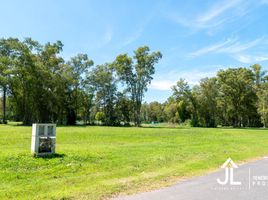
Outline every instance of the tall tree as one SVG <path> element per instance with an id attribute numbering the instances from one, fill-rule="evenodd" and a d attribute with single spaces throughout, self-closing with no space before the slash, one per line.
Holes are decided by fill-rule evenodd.
<path id="1" fill-rule="evenodd" d="M 155 72 L 154 65 L 162 58 L 162 54 L 160 52 L 156 52 L 150 53 L 149 47 L 146 46 L 138 48 L 135 52 L 134 50 L 134 55 L 133 59 L 129 56 L 127 54 L 119 55 L 116 59 L 113 64 L 119 78 L 122 82 L 126 84 L 127 90 L 130 94 L 133 103 L 134 121 L 136 126 L 140 126 L 141 122 L 141 107 L 144 94 L 147 90 L 150 83 L 153 78 L 152 76 Z"/>
<path id="2" fill-rule="evenodd" d="M 254 88 L 254 76 L 253 72 L 249 69 L 243 68 L 230 68 L 228 69 L 219 71 L 217 75 L 220 87 L 219 88 L 220 95 L 219 100 L 223 106 L 222 109 L 226 111 L 221 111 L 224 113 L 226 112 L 226 120 L 229 124 L 237 127 L 241 126 L 245 126 L 256 125 L 259 123 L 259 118 L 257 114 L 257 106 L 256 108 L 257 97 L 256 92 Z"/>
<path id="3" fill-rule="evenodd" d="M 177 81 L 176 85 L 172 87 L 173 94 L 172 95 L 176 101 L 177 103 L 177 112 L 179 117 L 178 121 L 183 122 L 188 119 L 191 119 L 193 125 L 196 126 L 197 126 L 197 117 L 196 102 L 195 97 L 194 97 L 190 87 L 187 82 L 183 79 L 179 79 L 181 80 Z"/>
<path id="4" fill-rule="evenodd" d="M 3 99 L 2 97 L 3 107 L 2 105 L 3 111 L 3 117 L 2 122 L 5 123 L 6 123 L 6 105 L 7 93 L 9 88 L 9 84 L 10 76 L 12 69 L 13 59 L 15 55 L 13 48 L 18 44 L 18 40 L 14 38 L 10 38 L 6 39 L 1 39 L 0 42 L 0 86 L 2 87 Z"/>
<path id="5" fill-rule="evenodd" d="M 90 100 L 91 94 L 87 94 L 88 90 L 86 90 L 86 81 L 85 77 L 88 72 L 90 67 L 94 64 L 92 60 L 88 58 L 87 54 L 79 54 L 76 56 L 71 58 L 67 63 L 67 65 L 69 65 L 72 70 L 73 82 L 74 83 L 69 86 L 69 104 L 67 107 L 67 124 L 71 125 L 75 125 L 77 117 L 79 108 L 83 107 L 83 109 L 89 109 L 90 104 Z M 86 104 L 83 104 L 83 99 Z M 90 111 L 83 111 L 88 113 Z M 85 107 L 82 106 L 85 105 Z"/>
<path id="6" fill-rule="evenodd" d="M 5 54 L 5 53 L 1 51 L 0 60 L 0 85 L 2 88 L 2 94 L 3 92 L 2 101 L 2 112 L 3 114 L 2 123 L 6 123 L 6 100 L 8 84 L 7 73 L 9 65 L 10 60 L 9 59 Z"/>
<path id="7" fill-rule="evenodd" d="M 213 78 L 206 78 L 201 80 L 200 83 L 200 93 L 198 97 L 199 107 L 199 113 L 200 123 L 202 123 L 202 126 L 209 127 L 216 127 L 217 125 L 217 114 L 218 116 L 217 109 L 218 111 L 217 104 L 217 99 L 219 95 L 219 90 L 217 80 L 214 76 Z"/>
<path id="8" fill-rule="evenodd" d="M 16 114 L 17 118 L 22 120 L 24 124 L 30 124 L 33 122 L 50 122 L 56 120 L 57 113 L 54 111 L 57 104 L 56 97 L 58 91 L 57 89 L 58 85 L 55 82 L 55 77 L 59 77 L 60 73 L 60 64 L 64 60 L 57 55 L 62 49 L 62 44 L 59 42 L 52 44 L 48 43 L 44 46 L 43 46 L 29 38 L 27 38 L 22 42 L 17 39 L 10 38 L 5 41 L 5 44 L 8 49 L 8 57 L 10 61 L 8 72 L 8 88 L 10 92 L 10 100 Z"/>
<path id="9" fill-rule="evenodd" d="M 268 125 L 268 82 L 265 82 L 261 84 L 260 89 L 257 94 L 258 94 L 258 111 L 261 116 L 261 120 L 264 127 L 267 127 Z"/>
<path id="10" fill-rule="evenodd" d="M 99 65 L 97 66 L 89 73 L 87 78 L 89 83 L 92 85 L 96 94 L 95 100 L 97 105 L 100 110 L 104 115 L 101 115 L 103 119 L 105 117 L 104 121 L 105 125 L 114 125 L 118 124 L 118 120 L 116 117 L 115 109 L 117 89 L 116 82 L 115 78 L 113 74 L 113 71 L 110 64 L 105 64 L 103 65 Z"/>
<path id="11" fill-rule="evenodd" d="M 59 78 L 62 74 L 61 75 L 62 70 L 61 68 L 64 62 L 64 60 L 58 55 L 62 50 L 63 45 L 59 40 L 55 43 L 48 43 L 43 46 L 37 44 L 36 49 L 39 46 L 40 49 L 38 54 L 34 54 L 33 56 L 35 60 L 33 60 L 34 63 L 33 72 L 36 76 L 33 75 L 32 79 L 35 84 L 35 86 L 31 88 L 34 92 L 34 98 L 38 101 L 34 105 L 36 104 L 37 116 L 34 120 L 45 123 L 50 122 L 55 122 L 59 117 L 57 111 L 61 105 L 57 103 L 60 87 L 60 82 L 64 79 Z"/>
<path id="12" fill-rule="evenodd" d="M 177 103 L 173 96 L 172 96 L 170 97 L 169 97 L 167 101 L 164 104 L 164 108 L 165 120 L 166 122 L 177 123 L 179 122 L 179 116 L 177 108 Z"/>
<path id="13" fill-rule="evenodd" d="M 118 92 L 116 96 L 117 96 L 116 105 L 116 113 L 118 117 L 119 121 L 124 123 L 124 125 L 129 125 L 132 118 L 132 103 L 130 99 L 126 96 L 127 95 L 121 92 Z"/>
<path id="14" fill-rule="evenodd" d="M 20 75 L 25 74 L 26 68 L 21 74 L 19 69 L 23 66 L 22 65 L 27 63 L 28 59 L 30 56 L 28 47 L 17 39 L 13 38 L 10 38 L 6 39 L 1 39 L 0 43 L 1 65 L 2 71 L 1 73 L 3 90 L 4 98 L 3 102 L 5 104 L 6 100 L 6 92 L 8 88 L 14 97 L 14 98 L 19 99 L 14 93 L 15 88 L 15 84 L 14 83 L 18 84 L 17 90 L 18 89 L 19 91 L 19 85 L 23 83 L 21 82 L 17 82 L 16 78 L 20 73 Z M 5 111 L 6 109 L 4 104 L 3 108 Z M 25 103 L 19 107 L 21 108 L 24 104 L 25 107 Z M 4 116 L 4 120 L 5 122 L 5 118 Z M 23 57 L 24 59 L 21 58 Z"/>
<path id="15" fill-rule="evenodd" d="M 254 74 L 254 78 L 256 86 L 259 87 L 261 83 L 262 82 L 264 77 L 266 73 L 265 71 L 262 71 L 261 65 L 257 64 L 255 64 L 251 66 L 251 68 Z"/>

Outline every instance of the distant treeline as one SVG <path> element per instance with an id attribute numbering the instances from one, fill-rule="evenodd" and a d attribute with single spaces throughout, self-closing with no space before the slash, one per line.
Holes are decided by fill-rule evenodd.
<path id="1" fill-rule="evenodd" d="M 112 63 L 107 63 L 93 67 L 93 61 L 85 54 L 79 54 L 66 62 L 60 55 L 63 45 L 60 41 L 43 45 L 38 42 L 28 38 L 22 41 L 16 38 L 0 39 L 0 79 L 2 108 L 2 122 L 6 124 L 6 120 L 12 120 L 21 121 L 25 124 L 54 122 L 60 124 L 74 125 L 79 121 L 88 124 L 98 121 L 105 125 L 113 125 L 128 124 L 132 121 L 138 127 L 141 123 L 141 107 L 145 91 L 153 78 L 152 76 L 155 72 L 154 65 L 160 60 L 162 56 L 160 52 L 151 52 L 148 46 L 141 47 L 134 51 L 134 56 L 131 57 L 126 54 L 118 55 Z"/>
<path id="2" fill-rule="evenodd" d="M 215 77 L 202 79 L 199 85 L 190 87 L 182 78 L 172 88 L 173 94 L 165 103 L 153 102 L 148 104 L 143 102 L 144 95 L 153 78 L 155 71 L 155 65 L 162 57 L 161 52 L 151 52 L 148 46 L 137 48 L 132 58 L 127 54 L 118 55 L 113 62 L 95 66 L 92 60 L 85 54 L 79 54 L 66 61 L 60 56 L 63 46 L 60 41 L 43 45 L 29 38 L 22 41 L 15 38 L 0 39 L 0 68 L 1 106 L 0 119 L 4 124 L 8 120 L 22 121 L 25 125 L 38 122 L 43 123 L 51 122 L 61 124 L 73 125 L 79 122 L 86 124 L 100 123 L 104 125 L 128 125 L 132 123 L 139 127 L 142 122 L 150 123 L 155 122 L 188 123 L 193 126 L 210 127 L 223 126 L 246 127 L 255 127 L 268 126 L 268 77 L 259 64 L 254 65 L 248 68 L 231 68 L 219 71 Z"/>
<path id="3" fill-rule="evenodd" d="M 202 79 L 199 85 L 191 87 L 182 79 L 179 80 L 176 85 L 172 87 L 173 94 L 165 103 L 161 104 L 157 102 L 153 102 L 149 104 L 144 104 L 142 108 L 143 120 L 150 121 L 181 123 L 189 122 L 192 126 L 211 127 L 222 126 L 245 127 L 267 127 L 268 123 L 268 77 L 265 71 L 262 71 L 261 66 L 256 64 L 248 68 L 231 68 L 219 71 L 215 77 Z"/>

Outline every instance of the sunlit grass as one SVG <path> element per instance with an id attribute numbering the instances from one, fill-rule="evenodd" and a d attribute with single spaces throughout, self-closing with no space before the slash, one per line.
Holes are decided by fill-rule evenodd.
<path id="1" fill-rule="evenodd" d="M 124 193 L 131 193 L 159 187 L 173 183 L 181 178 L 202 174 L 210 170 L 217 169 L 229 156 L 235 161 L 243 161 L 268 154 L 268 131 L 263 129 L 216 129 L 194 128 L 127 128 L 105 127 L 57 127 L 57 150 L 58 155 L 52 158 L 33 158 L 30 153 L 31 127 L 8 125 L 0 125 L 0 199 L 100 199 Z"/>

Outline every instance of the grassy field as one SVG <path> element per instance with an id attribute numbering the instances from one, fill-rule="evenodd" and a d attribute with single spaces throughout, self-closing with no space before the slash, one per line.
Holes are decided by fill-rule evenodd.
<path id="1" fill-rule="evenodd" d="M 237 163 L 268 154 L 268 131 L 263 129 L 215 129 L 193 128 L 124 128 L 102 127 L 57 127 L 57 151 L 59 155 L 53 158 L 35 158 L 30 155 L 31 127 L 0 125 L 0 199 L 100 199 L 107 198 L 121 194 L 127 194 L 168 185 L 184 178 L 203 174 L 208 171 L 217 169 L 229 156 Z"/>

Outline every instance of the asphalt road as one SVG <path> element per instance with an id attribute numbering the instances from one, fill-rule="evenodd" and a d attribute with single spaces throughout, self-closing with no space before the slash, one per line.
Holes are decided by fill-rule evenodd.
<path id="1" fill-rule="evenodd" d="M 220 185 L 217 181 L 218 178 L 221 181 L 225 181 L 226 169 L 220 169 L 219 171 L 209 174 L 205 176 L 195 178 L 185 181 L 179 183 L 173 186 L 150 192 L 143 193 L 131 196 L 116 198 L 116 200 L 268 200 L 268 158 L 263 158 L 263 159 L 250 163 L 244 164 L 233 170 L 233 182 L 240 182 L 242 185 L 234 185 L 229 183 L 231 182 L 230 167 L 228 170 L 228 175 L 229 179 L 226 185 Z"/>

